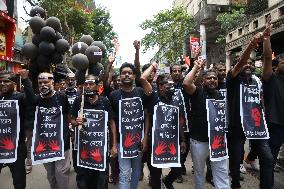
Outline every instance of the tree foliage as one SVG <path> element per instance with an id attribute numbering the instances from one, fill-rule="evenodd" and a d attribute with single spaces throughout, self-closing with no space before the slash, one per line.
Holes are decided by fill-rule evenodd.
<path id="1" fill-rule="evenodd" d="M 47 11 L 48 17 L 53 16 L 57 17 L 60 19 L 62 26 L 62 34 L 69 40 L 73 38 L 77 41 L 82 35 L 87 34 L 91 35 L 95 40 L 101 41 L 107 46 L 107 50 L 111 50 L 114 46 L 112 42 L 113 39 L 116 34 L 113 30 L 113 27 L 110 21 L 110 13 L 103 7 L 98 6 L 94 9 L 89 11 L 84 10 L 84 8 L 78 4 L 76 0 L 38 0 L 38 5 L 42 7 Z"/>
<path id="2" fill-rule="evenodd" d="M 218 15 L 216 19 L 220 24 L 221 28 L 220 33 L 217 39 L 217 42 L 220 43 L 225 43 L 225 38 L 228 32 L 237 26 L 241 23 L 246 19 L 245 10 L 244 8 L 239 8 L 233 7 L 231 12 L 222 13 Z"/>
<path id="3" fill-rule="evenodd" d="M 177 8 L 169 9 L 160 11 L 158 14 L 154 15 L 154 18 L 150 20 L 150 19 L 145 20 L 140 26 L 143 30 L 149 31 L 149 33 L 145 35 L 142 40 L 142 44 L 145 48 L 144 47 L 144 52 L 155 47 L 155 46 L 159 47 L 159 51 L 155 53 L 155 58 L 159 60 L 164 59 L 169 63 L 176 63 L 178 59 L 183 53 L 183 45 L 186 38 L 195 25 L 192 17 L 188 15 L 185 9 L 179 7 Z"/>

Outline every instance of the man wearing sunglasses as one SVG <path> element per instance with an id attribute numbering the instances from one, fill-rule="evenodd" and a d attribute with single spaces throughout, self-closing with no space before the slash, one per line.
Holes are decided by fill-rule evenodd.
<path id="1" fill-rule="evenodd" d="M 10 72 L 1 72 L 0 75 L 0 100 L 14 100 L 18 101 L 19 108 L 20 124 L 20 130 L 18 144 L 16 162 L 5 164 L 9 167 L 12 174 L 14 188 L 17 189 L 24 189 L 26 186 L 26 179 L 25 160 L 27 153 L 25 143 L 25 134 L 26 128 L 24 124 L 25 118 L 25 106 L 24 106 L 26 98 L 24 94 L 19 92 L 15 91 L 16 85 L 16 75 Z M 23 83 L 25 87 L 31 87 L 31 82 L 28 81 L 23 78 L 22 83 Z M 24 76 L 25 75 L 27 75 L 24 70 L 19 73 Z M 0 164 L 0 173 L 3 166 L 3 164 Z M 4 145 L 2 142 L 0 146 Z"/>

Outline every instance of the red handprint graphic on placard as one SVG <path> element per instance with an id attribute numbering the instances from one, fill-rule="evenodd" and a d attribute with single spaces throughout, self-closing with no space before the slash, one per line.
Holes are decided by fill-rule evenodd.
<path id="1" fill-rule="evenodd" d="M 12 138 L 10 137 L 5 137 L 6 138 L 2 138 L 0 141 L 1 146 L 0 147 L 7 150 L 13 150 L 15 147 L 12 141 Z"/>
<path id="2" fill-rule="evenodd" d="M 171 153 L 173 155 L 177 154 L 176 153 L 176 149 L 174 143 L 169 143 L 171 144 L 167 147 L 169 148 L 169 153 Z"/>
<path id="3" fill-rule="evenodd" d="M 224 141 L 224 136 L 220 136 L 216 135 L 218 136 L 214 136 L 213 142 L 211 146 L 212 149 L 214 150 L 219 148 L 220 147 L 225 146 Z"/>
<path id="4" fill-rule="evenodd" d="M 59 151 L 60 149 L 59 145 L 58 145 L 56 140 L 51 140 L 53 141 L 50 141 L 48 145 L 51 149 L 53 151 Z"/>
<path id="5" fill-rule="evenodd" d="M 84 146 L 82 150 L 80 156 L 82 160 L 83 158 L 83 160 L 88 158 L 88 153 L 85 146 Z"/>
<path id="6" fill-rule="evenodd" d="M 165 142 L 159 142 L 157 148 L 156 146 L 155 153 L 156 155 L 160 155 L 166 152 L 166 150 L 164 150 L 168 147 L 167 146 Z"/>
<path id="7" fill-rule="evenodd" d="M 102 157 L 100 151 L 100 149 L 94 149 L 96 150 L 92 150 L 90 153 L 91 158 L 98 163 L 102 161 Z"/>
<path id="8" fill-rule="evenodd" d="M 141 134 L 139 133 L 137 133 L 136 136 L 137 141 L 140 142 L 141 140 Z"/>
<path id="9" fill-rule="evenodd" d="M 253 108 L 251 112 L 251 115 L 255 123 L 255 127 L 260 127 L 261 117 L 261 116 L 260 112 L 258 108 Z"/>
<path id="10" fill-rule="evenodd" d="M 35 153 L 40 153 L 46 150 L 45 147 L 46 146 L 45 142 L 41 141 L 40 140 L 35 150 L 37 152 Z"/>
<path id="11" fill-rule="evenodd" d="M 126 136 L 124 143 L 124 146 L 127 148 L 131 147 L 135 142 L 135 140 L 134 142 L 135 136 L 133 134 L 129 133 L 127 133 Z"/>

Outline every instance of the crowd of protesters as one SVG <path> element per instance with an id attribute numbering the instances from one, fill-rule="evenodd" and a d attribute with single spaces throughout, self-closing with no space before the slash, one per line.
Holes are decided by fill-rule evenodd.
<path id="1" fill-rule="evenodd" d="M 26 188 L 26 175 L 32 171 L 32 165 L 31 150 L 35 115 L 34 113 L 37 106 L 48 108 L 55 106 L 61 106 L 64 148 L 64 158 L 53 162 L 43 163 L 47 173 L 47 178 L 52 189 L 64 189 L 69 188 L 70 161 L 73 160 L 73 164 L 76 174 L 77 189 L 107 188 L 109 183 L 118 183 L 120 189 L 137 189 L 139 181 L 144 177 L 143 168 L 145 162 L 149 170 L 149 185 L 154 189 L 162 188 L 162 183 L 168 189 L 173 189 L 173 181 L 183 182 L 182 175 L 186 174 L 185 162 L 190 150 L 191 158 L 193 163 L 194 183 L 196 189 L 204 189 L 205 179 L 218 189 L 241 188 L 241 172 L 245 172 L 242 165 L 244 161 L 260 171 L 259 188 L 264 189 L 274 189 L 274 168 L 280 148 L 284 141 L 284 54 L 278 55 L 274 61 L 277 69 L 272 69 L 272 53 L 270 39 L 271 25 L 253 37 L 238 60 L 226 74 L 225 64 L 215 64 L 213 68 L 206 69 L 206 62 L 195 57 L 194 66 L 183 75 L 184 66 L 177 64 L 172 64 L 169 74 L 161 72 L 157 73 L 158 63 L 145 64 L 140 70 L 139 52 L 140 44 L 137 40 L 133 43 L 136 51 L 134 64 L 124 62 L 119 69 L 119 74 L 114 73 L 112 64 L 116 61 L 114 56 L 110 56 L 103 76 L 86 75 L 84 83 L 76 83 L 75 74 L 68 74 L 66 79 L 55 83 L 53 73 L 40 73 L 37 79 L 38 85 L 38 94 L 34 93 L 28 70 L 19 70 L 23 92 L 16 92 L 15 74 L 8 72 L 0 72 L 0 100 L 17 100 L 19 105 L 20 129 L 17 151 L 17 158 L 15 162 L 11 163 L 0 164 L 0 171 L 3 166 L 8 166 L 12 174 L 14 189 L 22 189 Z M 184 98 L 189 128 L 189 132 L 185 132 L 183 127 L 179 127 L 180 167 L 172 166 L 168 175 L 162 178 L 162 168 L 154 167 L 151 160 L 153 140 L 152 131 L 155 107 L 160 102 L 171 106 L 174 93 L 177 89 L 181 90 Z M 83 100 L 84 109 L 108 111 L 108 154 L 107 161 L 110 166 L 103 171 L 89 169 L 85 167 L 77 166 L 77 151 L 74 147 L 74 130 L 83 125 L 86 120 L 80 113 Z M 269 134 L 269 139 L 250 139 L 250 153 L 245 157 L 244 147 L 246 136 L 243 129 L 240 113 L 240 84 L 256 85 L 264 103 L 265 117 Z M 121 151 L 121 131 L 119 127 L 121 120 L 120 100 L 139 97 L 144 112 L 143 123 L 143 138 L 141 139 L 140 150 L 136 157 L 124 158 Z M 226 98 L 226 108 L 227 126 L 226 133 L 229 158 L 218 161 L 210 161 L 206 99 L 222 100 Z M 261 79 L 254 75 L 254 60 L 250 58 L 251 52 L 263 42 L 263 69 Z M 206 164 L 208 172 L 203 172 Z M 257 157 L 259 161 L 259 168 L 256 162 Z M 221 95 L 224 90 L 226 95 Z"/>

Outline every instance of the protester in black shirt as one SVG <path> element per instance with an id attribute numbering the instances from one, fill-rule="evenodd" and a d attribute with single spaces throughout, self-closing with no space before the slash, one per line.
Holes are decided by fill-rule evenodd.
<path id="1" fill-rule="evenodd" d="M 185 111 L 189 112 L 190 108 L 190 104 L 188 95 L 186 94 L 182 85 L 183 81 L 182 66 L 179 64 L 175 64 L 170 67 L 170 71 L 172 79 L 173 79 L 174 85 L 175 90 L 181 90 L 183 96 L 186 109 Z M 179 183 L 183 183 L 183 179 L 182 175 L 186 175 L 186 170 L 185 163 L 187 156 L 189 152 L 190 145 L 189 132 L 184 132 L 186 145 L 187 145 L 187 147 L 185 153 L 181 154 L 181 162 L 182 166 L 181 170 L 181 174 L 177 179 L 176 181 Z M 189 119 L 189 113 L 187 113 L 187 119 Z M 185 131 L 186 128 L 184 128 L 184 131 Z M 186 121 L 185 117 L 184 120 Z"/>
<path id="2" fill-rule="evenodd" d="M 27 128 L 25 124 L 25 111 L 25 104 L 26 98 L 24 94 L 16 91 L 14 90 L 16 85 L 16 78 L 15 74 L 8 72 L 4 72 L 0 73 L 0 99 L 3 100 L 14 100 L 18 101 L 19 110 L 19 114 L 20 120 L 18 120 L 20 123 L 20 130 L 18 144 L 16 161 L 13 163 L 7 163 L 6 165 L 9 167 L 12 174 L 14 188 L 17 189 L 24 189 L 26 186 L 26 180 L 25 159 L 27 155 L 27 154 L 25 142 L 25 132 Z M 31 82 L 28 81 L 23 78 L 22 82 L 26 87 L 31 88 Z M 3 166 L 3 164 L 0 164 L 0 173 Z M 0 146 L 4 145 L 2 142 Z"/>
<path id="3" fill-rule="evenodd" d="M 228 125 L 228 147 L 230 159 L 229 163 L 230 167 L 230 171 L 232 179 L 232 188 L 240 188 L 240 163 L 242 159 L 242 153 L 245 141 L 245 136 L 242 128 L 240 114 L 240 84 L 253 84 L 259 86 L 256 80 L 252 77 L 252 73 L 253 67 L 251 66 L 253 62 L 250 58 L 250 55 L 253 49 L 257 47 L 259 42 L 263 41 L 264 37 L 268 36 L 268 27 L 263 33 L 259 33 L 254 36 L 243 53 L 238 62 L 228 73 L 226 83 L 227 89 L 228 115 L 229 122 Z M 268 143 L 266 139 L 259 140 L 251 139 L 251 147 L 253 151 L 257 152 L 259 158 L 260 164 L 260 188 L 266 189 L 273 187 L 273 169 L 272 162 L 273 164 L 273 159 Z"/>
<path id="4" fill-rule="evenodd" d="M 190 137 L 190 142 L 191 152 L 193 164 L 195 181 L 195 188 L 204 188 L 204 168 L 206 159 L 209 155 L 208 123 L 207 118 L 206 99 L 214 99 L 218 100 L 222 98 L 221 97 L 217 90 L 218 82 L 217 73 L 213 70 L 204 71 L 202 75 L 203 81 L 203 87 L 197 87 L 193 82 L 196 74 L 202 67 L 203 62 L 195 61 L 195 64 L 193 68 L 188 74 L 184 80 L 183 84 L 186 92 L 190 95 L 191 105 L 190 127 L 189 131 Z M 220 188 L 229 188 L 229 180 L 227 164 L 227 159 L 219 161 L 211 161 L 214 180 L 214 184 Z"/>
<path id="5" fill-rule="evenodd" d="M 278 64 L 275 73 L 273 73 L 272 64 L 272 51 L 271 47 L 270 36 L 268 35 L 265 39 L 263 44 L 264 52 L 264 62 L 262 80 L 263 78 L 263 88 L 265 108 L 266 119 L 268 127 L 270 137 L 269 141 L 269 145 L 274 159 L 274 167 L 276 162 L 279 151 L 281 146 L 284 142 L 284 55 L 283 53 L 277 56 L 275 60 Z"/>
<path id="6" fill-rule="evenodd" d="M 114 118 L 116 127 L 117 137 L 118 144 L 124 142 L 120 140 L 120 135 L 123 134 L 119 132 L 120 116 L 120 112 L 123 111 L 119 109 L 119 102 L 124 99 L 136 97 L 140 98 L 142 102 L 145 116 L 143 122 L 144 120 L 144 138 L 141 144 L 141 148 L 143 152 L 146 151 L 147 147 L 148 134 L 149 130 L 149 125 L 147 120 L 149 115 L 148 116 L 147 110 L 144 105 L 145 103 L 145 96 L 143 89 L 138 87 L 133 87 L 133 83 L 135 79 L 135 66 L 129 63 L 124 63 L 120 68 L 121 89 L 116 90 L 111 93 L 109 97 L 114 113 Z M 129 188 L 129 183 L 131 189 L 137 188 L 140 175 L 141 163 L 142 154 L 140 152 L 137 157 L 129 158 L 122 158 L 122 153 L 120 150 L 118 154 L 120 171 L 119 176 L 119 187 L 124 188 Z M 131 178 L 131 185 L 129 182 L 129 178 Z"/>
<path id="7" fill-rule="evenodd" d="M 107 98 L 102 96 L 99 96 L 97 92 L 98 88 L 98 81 L 97 77 L 92 75 L 87 75 L 84 86 L 85 96 L 83 109 L 102 110 L 108 112 L 108 120 L 112 120 L 112 113 L 111 109 L 110 104 Z M 106 181 L 108 171 L 98 171 L 81 167 L 77 167 L 77 174 L 76 178 L 77 184 L 78 189 L 89 189 L 91 188 L 104 189 Z M 78 115 L 79 110 L 81 109 L 81 105 L 82 97 L 77 97 L 74 102 L 71 112 L 71 117 L 72 115 L 71 121 L 72 125 L 76 127 L 83 124 L 84 119 Z M 112 131 L 111 134 L 115 134 Z"/>
<path id="8" fill-rule="evenodd" d="M 26 86 L 24 87 L 26 96 L 28 96 L 27 100 L 32 104 L 36 106 L 45 108 L 62 107 L 63 125 L 64 154 L 64 159 L 53 162 L 45 163 L 44 165 L 47 172 L 47 178 L 49 182 L 51 189 L 64 189 L 68 188 L 69 177 L 70 167 L 70 155 L 69 151 L 70 147 L 70 135 L 69 131 L 68 122 L 70 107 L 68 100 L 65 94 L 61 92 L 55 92 L 53 87 L 54 79 L 53 74 L 49 73 L 40 73 L 38 77 L 38 85 L 40 94 L 36 96 L 30 88 Z M 55 126 L 60 127 L 60 124 Z M 27 79 L 27 75 L 26 77 L 22 79 Z"/>
<path id="9" fill-rule="evenodd" d="M 157 77 L 157 91 L 154 91 L 152 84 L 148 80 L 149 76 L 156 70 L 157 64 L 153 63 L 144 71 L 142 75 L 140 80 L 146 94 L 152 94 L 150 98 L 148 98 L 147 102 L 147 106 L 150 114 L 152 115 L 154 114 L 154 107 L 157 103 L 162 102 L 166 104 L 172 104 L 172 95 L 174 91 L 173 85 L 174 83 L 169 75 L 162 74 Z M 161 188 L 161 179 L 162 169 L 151 166 L 151 158 L 152 134 L 150 131 L 149 136 L 149 148 L 147 152 L 148 155 L 147 162 L 150 171 L 151 181 L 151 187 L 157 189 Z M 177 167 L 173 167 L 170 172 L 163 180 L 164 183 L 167 189 L 174 189 L 172 184 L 177 178 L 181 173 L 181 168 Z M 185 153 L 186 147 L 183 129 L 184 128 L 180 128 L 180 144 L 182 153 Z M 150 116 L 150 124 L 152 127 L 153 120 L 153 116 Z"/>

